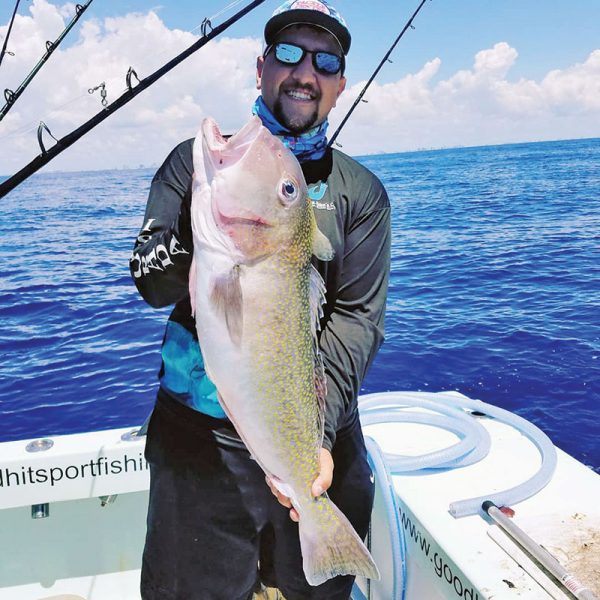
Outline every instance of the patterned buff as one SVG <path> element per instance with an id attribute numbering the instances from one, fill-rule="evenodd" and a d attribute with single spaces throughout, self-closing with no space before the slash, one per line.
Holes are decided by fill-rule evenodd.
<path id="1" fill-rule="evenodd" d="M 260 118 L 264 126 L 274 135 L 278 136 L 282 141 L 293 153 L 300 163 L 312 160 L 316 160 L 322 157 L 325 153 L 327 145 L 326 133 L 328 125 L 327 120 L 314 128 L 304 133 L 297 136 L 280 124 L 264 102 L 263 97 L 259 95 L 252 109 L 252 113 Z"/>

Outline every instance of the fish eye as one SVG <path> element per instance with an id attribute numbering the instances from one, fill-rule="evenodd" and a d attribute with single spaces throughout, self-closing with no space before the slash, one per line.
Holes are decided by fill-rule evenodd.
<path id="1" fill-rule="evenodd" d="M 290 204 L 296 200 L 298 196 L 298 188 L 297 184 L 293 181 L 289 179 L 284 179 L 281 183 L 279 195 L 284 205 Z"/>

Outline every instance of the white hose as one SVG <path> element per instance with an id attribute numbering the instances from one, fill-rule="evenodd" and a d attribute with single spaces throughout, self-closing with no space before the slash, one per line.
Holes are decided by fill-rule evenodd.
<path id="1" fill-rule="evenodd" d="M 478 461 L 487 455 L 491 443 L 489 433 L 480 423 L 463 410 L 451 404 L 446 405 L 437 397 L 429 399 L 421 395 L 413 394 L 403 397 L 401 392 L 378 393 L 359 397 L 359 408 L 360 418 L 362 426 L 393 422 L 406 422 L 426 424 L 451 431 L 461 438 L 459 442 L 445 449 L 418 456 L 403 456 L 391 454 L 384 454 L 391 471 L 395 473 L 404 473 L 428 468 L 435 469 L 449 468 L 468 465 Z M 423 408 L 433 412 L 411 411 L 410 408 Z"/>
<path id="2" fill-rule="evenodd" d="M 383 453 L 380 447 L 371 437 L 365 436 L 365 444 L 368 454 L 368 462 L 375 476 L 375 481 L 380 490 L 388 522 L 391 544 L 391 553 L 393 573 L 393 580 L 392 595 L 388 600 L 404 600 L 405 595 L 406 567 L 406 558 L 405 539 L 401 527 L 399 511 L 391 475 Z M 352 593 L 352 600 L 369 600 L 370 596 L 366 597 L 355 583 Z"/>
<path id="3" fill-rule="evenodd" d="M 406 580 L 405 539 L 401 528 L 400 515 L 393 486 L 391 475 L 380 447 L 373 439 L 367 436 L 365 440 L 370 465 L 379 481 L 379 485 L 381 490 L 390 528 L 390 533 L 392 549 L 393 579 L 393 592 L 390 600 L 403 600 L 405 589 L 404 583 Z"/>
<path id="4" fill-rule="evenodd" d="M 489 452 L 490 440 L 488 432 L 468 411 L 481 413 L 513 427 L 529 438 L 537 446 L 543 461 L 538 472 L 526 481 L 515 487 L 483 496 L 452 502 L 448 511 L 456 518 L 481 513 L 481 505 L 486 499 L 499 506 L 516 504 L 532 496 L 548 484 L 555 470 L 557 458 L 555 448 L 547 436 L 536 426 L 515 414 L 489 404 L 450 393 L 400 392 L 386 392 L 359 396 L 358 403 L 361 422 L 363 426 L 393 422 L 416 422 L 443 428 L 454 433 L 461 438 L 459 442 L 445 449 L 415 457 L 390 454 L 384 454 L 389 470 L 394 475 L 422 469 L 436 469 L 466 466 L 482 459 Z M 412 411 L 406 409 L 414 407 L 434 412 Z M 386 476 L 385 469 L 379 476 Z"/>

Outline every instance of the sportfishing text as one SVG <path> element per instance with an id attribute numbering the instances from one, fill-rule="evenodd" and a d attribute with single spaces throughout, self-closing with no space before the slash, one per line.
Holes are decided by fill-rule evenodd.
<path id="1" fill-rule="evenodd" d="M 62 481 L 67 480 L 83 479 L 87 477 L 98 477 L 123 474 L 148 470 L 149 466 L 141 451 L 137 457 L 130 457 L 126 454 L 119 458 L 111 459 L 102 456 L 85 463 L 57 467 L 41 467 L 37 468 L 23 466 L 15 468 L 0 468 L 0 487 L 14 487 L 49 483 L 52 487 Z"/>

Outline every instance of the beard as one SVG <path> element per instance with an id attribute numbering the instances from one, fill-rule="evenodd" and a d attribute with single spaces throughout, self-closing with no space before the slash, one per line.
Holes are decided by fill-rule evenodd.
<path id="1" fill-rule="evenodd" d="M 304 133 L 314 127 L 318 119 L 318 110 L 317 106 L 312 113 L 305 115 L 296 115 L 288 116 L 284 111 L 280 97 L 275 102 L 273 109 L 273 113 L 279 122 L 291 132 L 297 135 Z"/>

